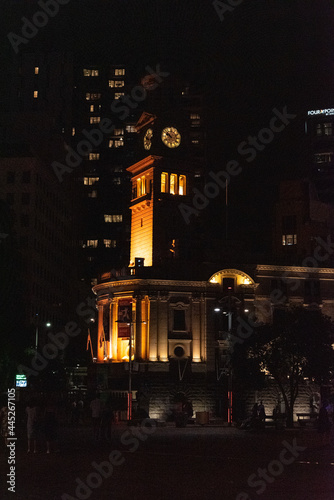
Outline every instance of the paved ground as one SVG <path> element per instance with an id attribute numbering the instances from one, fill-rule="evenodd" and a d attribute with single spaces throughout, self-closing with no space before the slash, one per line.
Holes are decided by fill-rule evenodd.
<path id="1" fill-rule="evenodd" d="M 112 440 L 99 442 L 93 441 L 90 427 L 61 428 L 61 452 L 48 455 L 43 451 L 27 455 L 24 435 L 19 434 L 16 449 L 16 493 L 9 493 L 3 479 L 10 469 L 7 463 L 8 451 L 2 445 L 0 459 L 1 481 L 1 499 L 36 500 L 106 499 L 123 500 L 165 500 L 174 499 L 191 500 L 228 499 L 239 500 L 259 499 L 282 500 L 334 500 L 334 442 L 327 446 L 322 445 L 321 438 L 313 429 L 281 431 L 269 430 L 255 433 L 232 428 L 190 426 L 183 428 L 167 427 L 143 430 L 120 425 L 113 428 Z M 292 451 L 282 451 L 292 446 Z M 97 471 L 102 461 L 104 467 Z"/>

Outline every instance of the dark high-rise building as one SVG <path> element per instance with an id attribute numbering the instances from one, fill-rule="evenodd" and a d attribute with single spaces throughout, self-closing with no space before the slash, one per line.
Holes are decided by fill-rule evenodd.
<path id="1" fill-rule="evenodd" d="M 325 108 L 327 109 L 308 110 L 305 126 L 308 142 L 310 173 L 310 177 L 316 187 L 320 200 L 327 203 L 334 204 L 334 108 Z"/>

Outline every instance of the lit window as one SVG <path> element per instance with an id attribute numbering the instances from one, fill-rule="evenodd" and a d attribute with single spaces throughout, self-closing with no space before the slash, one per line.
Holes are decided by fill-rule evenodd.
<path id="1" fill-rule="evenodd" d="M 177 175 L 175 174 L 171 174 L 170 179 L 170 193 L 172 194 L 176 194 L 177 184 Z"/>
<path id="2" fill-rule="evenodd" d="M 94 105 L 90 105 L 90 112 L 94 112 Z"/>
<path id="3" fill-rule="evenodd" d="M 333 152 L 328 152 L 324 153 L 319 153 L 314 155 L 314 159 L 315 163 L 319 164 L 320 163 L 331 163 L 333 160 Z"/>
<path id="4" fill-rule="evenodd" d="M 106 239 L 104 239 L 104 246 L 107 248 L 116 248 L 117 242 L 116 240 Z"/>
<path id="5" fill-rule="evenodd" d="M 124 80 L 109 80 L 109 87 L 114 88 L 120 88 L 124 86 Z"/>
<path id="6" fill-rule="evenodd" d="M 86 246 L 92 248 L 96 248 L 98 244 L 98 240 L 87 240 L 87 242 Z"/>
<path id="7" fill-rule="evenodd" d="M 283 246 L 287 246 L 296 245 L 297 243 L 297 234 L 289 234 L 285 235 L 282 235 L 282 244 Z"/>
<path id="8" fill-rule="evenodd" d="M 84 185 L 93 185 L 97 182 L 99 181 L 99 177 L 84 177 Z"/>
<path id="9" fill-rule="evenodd" d="M 191 127 L 196 127 L 200 126 L 200 115 L 196 113 L 191 113 L 190 116 L 191 123 Z"/>
<path id="10" fill-rule="evenodd" d="M 186 176 L 182 175 L 180 175 L 179 180 L 179 195 L 185 195 L 186 193 Z"/>
<path id="11" fill-rule="evenodd" d="M 137 179 L 136 182 L 137 190 L 136 194 L 137 196 L 135 197 L 139 197 L 145 194 L 146 194 L 146 181 L 145 176 L 142 177 Z"/>
<path id="12" fill-rule="evenodd" d="M 91 281 L 91 286 L 93 286 L 97 285 L 98 280 L 96 279 L 98 278 L 92 278 Z"/>
<path id="13" fill-rule="evenodd" d="M 125 95 L 124 92 L 115 92 L 114 97 L 115 100 L 119 99 Z"/>
<path id="14" fill-rule="evenodd" d="M 114 134 L 115 136 L 124 135 L 124 129 L 114 129 Z"/>
<path id="15" fill-rule="evenodd" d="M 100 119 L 102 118 L 95 116 L 94 117 L 90 117 L 90 124 L 93 124 L 100 123 Z"/>
<path id="16" fill-rule="evenodd" d="M 121 214 L 115 214 L 111 215 L 105 214 L 104 217 L 104 221 L 108 223 L 122 222 L 123 219 Z"/>
<path id="17" fill-rule="evenodd" d="M 88 197 L 95 198 L 97 198 L 97 192 L 96 190 L 92 190 L 92 191 L 88 193 Z"/>
<path id="18" fill-rule="evenodd" d="M 35 90 L 33 96 L 35 97 L 33 98 L 38 98 L 38 92 L 39 91 Z"/>
<path id="19" fill-rule="evenodd" d="M 89 153 L 89 160 L 99 160 L 100 156 L 100 154 L 98 153 Z"/>
<path id="20" fill-rule="evenodd" d="M 124 76 L 125 74 L 125 69 L 123 68 L 116 68 L 114 71 L 115 76 Z"/>
<path id="21" fill-rule="evenodd" d="M 35 75 L 38 75 L 39 73 L 39 67 L 35 67 L 34 70 Z"/>
<path id="22" fill-rule="evenodd" d="M 118 139 L 110 139 L 109 142 L 109 148 L 116 148 L 123 147 L 124 145 L 124 139 L 122 138 Z"/>
<path id="23" fill-rule="evenodd" d="M 86 100 L 90 100 L 92 101 L 99 100 L 101 97 L 101 93 L 86 93 Z"/>
<path id="24" fill-rule="evenodd" d="M 333 134 L 333 127 L 331 122 L 327 122 L 325 123 L 318 123 L 316 126 L 316 134 L 319 136 L 325 135 L 326 136 L 332 136 Z"/>
<path id="25" fill-rule="evenodd" d="M 72 127 L 72 136 L 74 136 L 76 132 L 76 131 L 75 127 Z"/>
<path id="26" fill-rule="evenodd" d="M 99 76 L 99 71 L 96 69 L 83 69 L 83 75 L 86 77 L 95 76 L 93 77 L 98 76 Z"/>
<path id="27" fill-rule="evenodd" d="M 162 193 L 166 193 L 168 189 L 168 174 L 163 172 L 161 175 L 161 191 Z"/>
<path id="28" fill-rule="evenodd" d="M 136 128 L 135 125 L 127 125 L 126 127 L 126 131 L 129 133 L 134 133 L 136 132 Z"/>

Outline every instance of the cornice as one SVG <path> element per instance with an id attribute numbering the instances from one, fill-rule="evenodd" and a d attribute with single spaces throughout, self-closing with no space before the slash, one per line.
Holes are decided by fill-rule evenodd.
<path id="1" fill-rule="evenodd" d="M 209 283 L 206 281 L 163 280 L 153 279 L 125 279 L 127 280 L 112 281 L 106 282 L 96 285 L 92 289 L 96 295 L 102 292 L 107 293 L 107 290 L 111 290 L 114 292 L 118 289 L 123 289 L 127 287 L 132 289 L 136 288 L 146 288 L 148 292 L 151 291 L 150 288 L 156 288 L 156 289 L 177 287 L 178 288 L 183 288 L 196 289 L 200 288 L 204 290 L 204 291 L 209 289 L 213 291 L 214 290 L 219 288 L 219 285 L 216 283 Z"/>
<path id="2" fill-rule="evenodd" d="M 287 271 L 285 272 L 305 273 L 330 274 L 334 274 L 334 268 L 319 268 L 313 267 L 291 266 L 268 265 L 256 265 L 256 271 L 273 271 L 282 272 Z"/>

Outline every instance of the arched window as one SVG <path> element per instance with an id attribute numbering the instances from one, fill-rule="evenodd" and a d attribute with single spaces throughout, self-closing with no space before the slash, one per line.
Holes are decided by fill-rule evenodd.
<path id="1" fill-rule="evenodd" d="M 186 195 L 186 176 L 182 175 L 180 175 L 179 180 L 179 195 Z"/>
<path id="2" fill-rule="evenodd" d="M 176 194 L 177 190 L 177 175 L 175 174 L 171 174 L 170 179 L 170 194 Z"/>
<path id="3" fill-rule="evenodd" d="M 161 192 L 163 193 L 167 193 L 168 191 L 168 174 L 164 172 L 161 175 Z"/>

